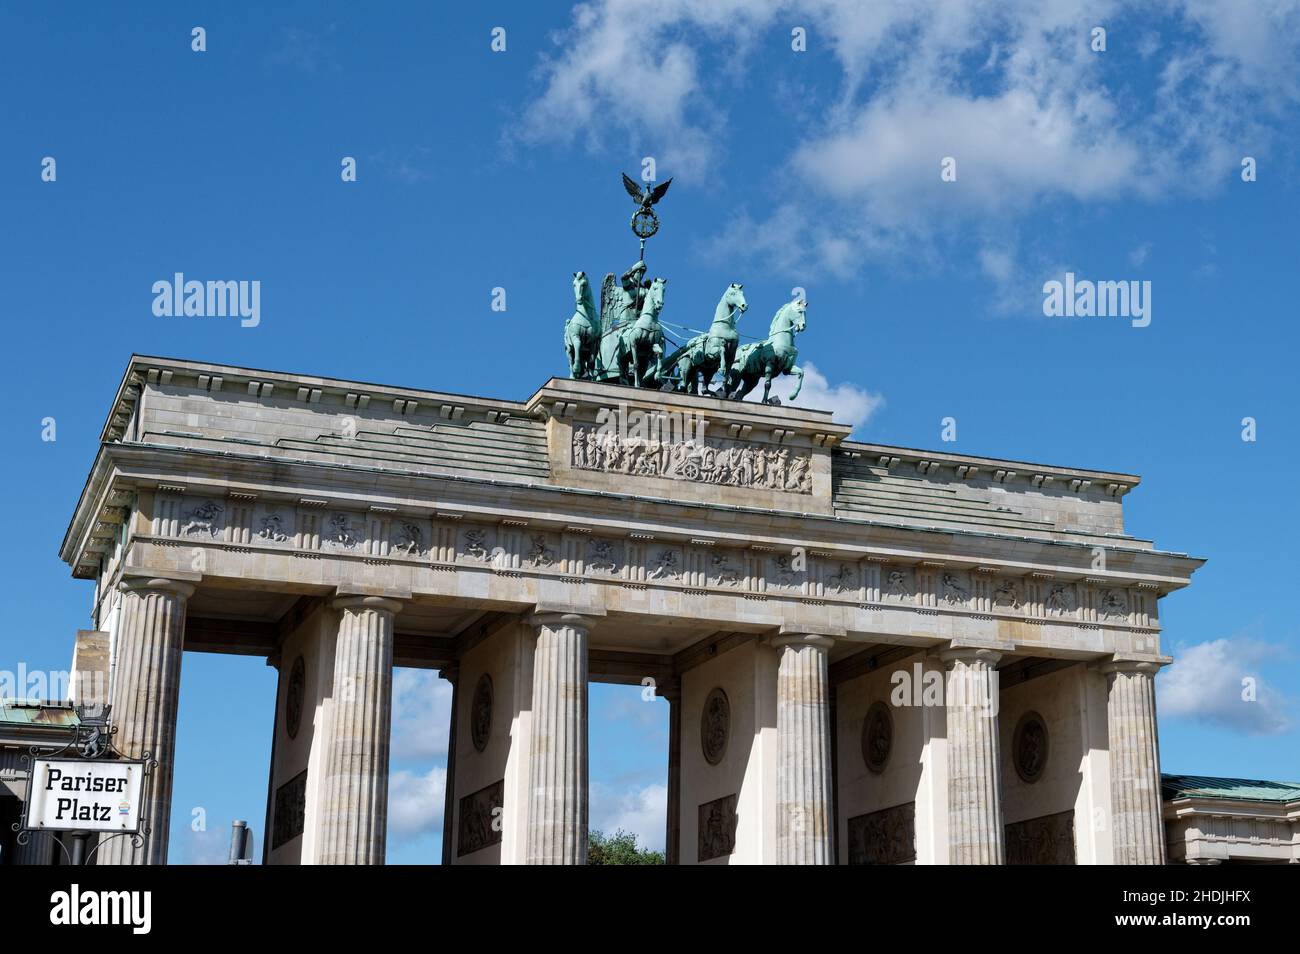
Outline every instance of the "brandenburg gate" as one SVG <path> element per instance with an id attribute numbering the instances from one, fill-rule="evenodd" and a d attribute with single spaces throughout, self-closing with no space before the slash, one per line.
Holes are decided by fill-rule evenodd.
<path id="1" fill-rule="evenodd" d="M 829 412 L 602 381 L 580 367 L 517 401 L 139 355 L 130 358 L 60 554 L 75 576 L 94 583 L 93 621 L 111 644 L 111 711 L 119 749 L 159 760 L 145 813 L 154 831 L 142 847 L 107 845 L 99 863 L 154 864 L 165 861 L 183 652 L 259 655 L 278 670 L 264 859 L 271 864 L 381 864 L 385 857 L 392 667 L 435 668 L 454 684 L 443 861 L 454 864 L 585 863 L 587 842 L 589 681 L 649 686 L 671 713 L 666 846 L 669 863 L 1164 863 L 1154 679 L 1163 664 L 1158 600 L 1186 584 L 1201 561 L 1127 534 L 1122 502 L 1139 481 L 1134 475 L 855 442 Z M 664 290 L 641 283 L 648 309 Z"/>

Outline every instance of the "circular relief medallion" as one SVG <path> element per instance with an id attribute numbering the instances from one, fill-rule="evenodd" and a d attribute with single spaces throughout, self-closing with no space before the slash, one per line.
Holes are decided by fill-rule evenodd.
<path id="1" fill-rule="evenodd" d="M 477 683 L 472 700 L 470 717 L 471 727 L 471 739 L 476 750 L 480 752 L 484 751 L 488 743 L 491 728 L 493 700 L 493 688 L 490 676 L 484 672 Z"/>
<path id="2" fill-rule="evenodd" d="M 288 736 L 292 739 L 296 737 L 300 728 L 305 692 L 305 660 L 300 654 L 296 659 L 292 667 L 286 692 L 285 707 L 285 725 Z"/>
<path id="3" fill-rule="evenodd" d="M 889 759 L 892 749 L 894 730 L 892 715 L 886 702 L 877 701 L 870 706 L 864 719 L 861 743 L 864 762 L 870 771 L 878 774 L 883 771 Z"/>
<path id="4" fill-rule="evenodd" d="M 1027 783 L 1034 783 L 1041 777 L 1047 762 L 1049 751 L 1049 739 L 1047 727 L 1041 715 L 1033 710 L 1021 716 L 1014 733 L 1012 748 L 1014 766 L 1019 777 Z"/>
<path id="5" fill-rule="evenodd" d="M 729 735 L 730 711 L 729 701 L 724 691 L 720 688 L 714 687 L 706 697 L 701 722 L 701 742 L 703 754 L 707 762 L 712 765 L 719 764 L 725 754 Z"/>

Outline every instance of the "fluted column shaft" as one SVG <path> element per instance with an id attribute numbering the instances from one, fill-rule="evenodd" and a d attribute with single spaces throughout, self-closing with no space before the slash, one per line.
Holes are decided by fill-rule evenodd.
<path id="1" fill-rule="evenodd" d="M 1154 680 L 1159 663 L 1117 660 L 1102 667 L 1108 681 L 1107 708 L 1113 826 L 1114 864 L 1166 864 L 1166 847 L 1162 817 Z"/>
<path id="2" fill-rule="evenodd" d="M 134 848 L 127 837 L 106 838 L 96 857 L 97 865 L 166 864 L 175 758 L 175 739 L 187 599 L 195 592 L 191 584 L 167 579 L 137 578 L 123 581 L 119 586 L 123 594 L 116 636 L 116 667 L 110 720 L 115 727 L 114 745 L 129 758 L 151 758 L 156 761 L 141 810 L 141 824 L 151 829 L 140 849 Z"/>
<path id="3" fill-rule="evenodd" d="M 336 599 L 332 606 L 340 612 L 335 648 L 331 704 L 331 722 L 325 756 L 317 861 L 321 864 L 384 864 L 385 854 L 390 742 L 394 615 L 402 608 L 398 601 L 372 596 L 352 596 Z"/>
<path id="4" fill-rule="evenodd" d="M 778 654 L 777 689 L 777 834 L 776 859 L 778 864 L 830 864 L 832 859 L 830 734 L 828 652 L 834 641 L 822 636 L 781 636 L 773 644 Z"/>
<path id="5" fill-rule="evenodd" d="M 999 683 L 996 667 L 1001 654 L 989 650 L 962 648 L 948 650 L 940 655 L 948 673 L 945 700 L 948 764 L 948 797 L 949 861 L 953 864 L 1005 864 L 1005 857 L 998 716 L 999 702 Z"/>
<path id="6" fill-rule="evenodd" d="M 583 617 L 572 614 L 540 614 L 532 618 L 537 634 L 533 668 L 532 719 L 529 771 L 530 798 L 525 858 L 529 864 L 586 864 L 588 842 L 588 630 Z"/>

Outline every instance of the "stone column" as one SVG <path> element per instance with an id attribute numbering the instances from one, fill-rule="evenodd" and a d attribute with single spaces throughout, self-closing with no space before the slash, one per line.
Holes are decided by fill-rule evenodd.
<path id="1" fill-rule="evenodd" d="M 440 671 L 440 676 L 449 681 L 452 687 L 452 693 L 445 779 L 444 821 L 441 864 L 446 865 L 452 864 L 455 857 L 455 843 L 457 835 L 455 827 L 456 754 L 457 746 L 459 690 L 459 663 L 452 663 Z"/>
<path id="2" fill-rule="evenodd" d="M 588 630 L 585 618 L 576 614 L 546 613 L 531 618 L 537 633 L 533 667 L 531 737 L 529 760 L 530 797 L 526 846 L 527 864 L 586 864 L 588 842 Z"/>
<path id="3" fill-rule="evenodd" d="M 1107 712 L 1114 863 L 1124 865 L 1154 865 L 1167 863 L 1162 813 L 1154 684 L 1154 676 L 1160 666 L 1159 662 L 1116 659 L 1101 667 L 1108 680 Z"/>
<path id="4" fill-rule="evenodd" d="M 834 640 L 824 636 L 794 635 L 777 637 L 772 643 L 778 654 L 777 691 L 777 831 L 776 860 L 778 864 L 830 864 L 832 859 L 830 733 L 828 651 Z"/>
<path id="5" fill-rule="evenodd" d="M 945 701 L 948 760 L 948 799 L 949 863 L 954 864 L 1005 864 L 1005 843 L 1001 798 L 1000 752 L 998 719 L 999 685 L 996 666 L 1001 654 L 987 649 L 953 648 L 940 654 L 946 670 L 947 683 Z"/>
<path id="6" fill-rule="evenodd" d="M 674 680 L 670 685 L 659 687 L 658 693 L 669 704 L 669 745 L 665 843 L 665 862 L 669 865 L 680 864 L 680 806 L 681 784 L 681 695 L 680 680 Z"/>
<path id="7" fill-rule="evenodd" d="M 373 596 L 346 596 L 335 600 L 332 605 L 340 613 L 334 656 L 330 728 L 325 749 L 317 864 L 384 864 L 385 856 L 391 712 L 394 617 L 402 605 L 396 600 Z"/>
<path id="8" fill-rule="evenodd" d="M 149 757 L 156 761 L 141 812 L 141 822 L 152 830 L 141 848 L 135 848 L 128 837 L 107 838 L 95 859 L 98 865 L 166 864 L 175 758 L 175 739 L 187 599 L 195 592 L 192 584 L 163 578 L 128 578 L 119 585 L 123 595 L 120 609 L 115 652 L 117 660 L 110 721 L 117 729 L 112 743 L 129 758 Z"/>

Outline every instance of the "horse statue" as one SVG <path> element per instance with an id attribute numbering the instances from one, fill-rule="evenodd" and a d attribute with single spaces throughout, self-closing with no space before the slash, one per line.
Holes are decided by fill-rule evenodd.
<path id="1" fill-rule="evenodd" d="M 624 366 L 622 376 L 626 380 L 630 371 L 631 381 L 636 387 L 659 385 L 661 380 L 664 336 L 658 316 L 663 307 L 666 278 L 655 278 L 645 293 L 644 301 L 634 323 L 624 329 L 621 336 Z"/>
<path id="2" fill-rule="evenodd" d="M 584 271 L 576 271 L 573 277 L 573 286 L 575 301 L 575 312 L 565 325 L 564 333 L 565 347 L 570 365 L 572 378 L 589 380 L 595 377 L 597 354 L 600 342 L 600 326 L 595 307 L 591 285 Z"/>
<path id="3" fill-rule="evenodd" d="M 780 374 L 794 375 L 799 379 L 788 400 L 795 401 L 802 387 L 804 372 L 795 363 L 798 353 L 793 337 L 806 328 L 806 300 L 800 299 L 788 303 L 780 308 L 771 322 L 768 338 L 764 341 L 751 343 L 740 348 L 727 374 L 726 385 L 728 396 L 732 399 L 743 399 L 757 384 L 761 377 L 764 381 L 763 403 L 779 405 L 781 399 L 769 396 L 773 376 Z"/>
<path id="4" fill-rule="evenodd" d="M 734 360 L 739 341 L 739 335 L 736 329 L 739 316 L 748 309 L 741 283 L 732 283 L 725 291 L 715 310 L 713 321 L 708 332 L 694 337 L 670 356 L 664 363 L 670 367 L 675 364 L 679 374 L 678 390 L 691 394 L 714 396 L 711 387 L 714 375 L 720 370 L 729 368 Z"/>

